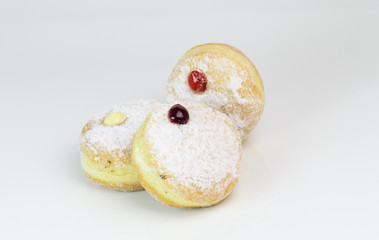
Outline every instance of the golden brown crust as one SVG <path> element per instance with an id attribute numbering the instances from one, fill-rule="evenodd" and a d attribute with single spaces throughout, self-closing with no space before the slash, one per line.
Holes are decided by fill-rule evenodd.
<path id="1" fill-rule="evenodd" d="M 121 165 L 116 165 L 111 163 L 122 161 L 121 159 L 115 160 L 112 155 L 103 154 L 99 155 L 94 154 L 86 149 L 81 149 L 81 157 L 82 167 L 85 174 L 90 179 L 95 183 L 103 186 L 109 188 L 120 191 L 136 191 L 143 190 L 142 185 L 138 182 L 137 177 L 131 163 L 130 154 L 124 155 L 124 158 L 128 158 L 128 160 L 124 159 L 123 162 L 127 164 Z M 103 159 L 103 161 L 96 161 L 94 158 Z"/>
<path id="2" fill-rule="evenodd" d="M 138 191 L 144 190 L 144 189 L 141 184 L 137 183 L 138 184 L 120 184 L 110 183 L 109 181 L 105 181 L 101 179 L 97 178 L 92 175 L 91 175 L 85 171 L 84 170 L 85 175 L 93 182 L 97 184 L 114 190 L 121 191 L 125 191 L 129 192 Z"/>

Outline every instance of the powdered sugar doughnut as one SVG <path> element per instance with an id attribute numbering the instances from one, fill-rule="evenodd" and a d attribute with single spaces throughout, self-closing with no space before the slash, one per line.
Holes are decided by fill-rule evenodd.
<path id="1" fill-rule="evenodd" d="M 139 181 L 146 190 L 161 202 L 174 207 L 204 207 L 213 205 L 223 200 L 232 190 L 238 181 L 241 156 L 241 143 L 239 133 L 229 118 L 224 114 L 214 109 L 199 103 L 182 101 L 177 104 L 165 104 L 151 112 L 144 123 L 135 135 L 132 146 L 132 159 Z"/>
<path id="2" fill-rule="evenodd" d="M 130 191 L 143 190 L 142 186 L 138 182 L 137 177 L 131 163 L 131 145 L 134 134 L 142 124 L 146 117 L 152 110 L 161 105 L 160 103 L 154 100 L 139 100 L 116 106 L 92 118 L 84 127 L 82 131 L 80 142 L 81 163 L 85 174 L 94 182 L 103 186 L 117 190 L 126 191 Z"/>
<path id="3" fill-rule="evenodd" d="M 177 63 L 169 78 L 167 88 L 168 92 L 167 101 L 186 100 L 200 102 L 212 107 L 226 114 L 237 127 L 242 139 L 244 139 L 254 128 L 258 122 L 263 111 L 264 105 L 264 88 L 260 76 L 252 62 L 240 51 L 231 46 L 224 44 L 216 44 L 213 43 L 197 46 L 191 49 L 184 54 Z"/>

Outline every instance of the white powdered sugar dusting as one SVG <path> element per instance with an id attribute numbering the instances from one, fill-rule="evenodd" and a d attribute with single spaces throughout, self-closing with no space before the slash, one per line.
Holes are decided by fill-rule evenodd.
<path id="1" fill-rule="evenodd" d="M 243 77 L 238 76 L 240 75 L 236 75 L 230 74 L 229 88 L 230 88 L 233 94 L 233 96 L 237 101 L 237 102 L 241 104 L 245 104 L 249 103 L 249 100 L 245 98 L 242 98 L 238 91 L 242 88 L 243 88 L 242 84 L 248 77 L 246 71 L 240 73 Z M 254 98 L 254 95 L 250 88 L 249 91 L 250 89 L 249 93 L 253 96 L 250 98 Z"/>
<path id="2" fill-rule="evenodd" d="M 241 148 L 239 136 L 234 126 L 226 115 L 202 104 L 184 101 L 179 103 L 187 109 L 189 113 L 189 120 L 187 124 L 180 125 L 170 122 L 168 115 L 169 110 L 173 104 L 167 104 L 153 111 L 150 116 L 152 120 L 147 132 L 147 138 L 152 147 L 152 151 L 156 157 L 155 161 L 158 165 L 159 174 L 166 176 L 167 182 L 173 185 L 181 185 L 193 191 L 201 190 L 205 192 L 211 189 L 219 193 L 225 190 L 229 183 L 239 177 L 239 164 L 241 157 Z"/>
<path id="3" fill-rule="evenodd" d="M 175 95 L 169 93 L 167 97 L 167 101 L 173 101 L 177 99 L 185 99 L 203 103 L 214 108 L 218 109 L 228 103 L 228 96 L 221 91 L 211 88 L 214 81 L 211 74 L 208 74 L 208 67 L 220 62 L 218 59 L 212 58 L 206 54 L 200 59 L 189 59 L 175 67 L 179 67 L 179 73 L 173 80 L 168 82 L 168 89 L 174 89 Z M 193 92 L 189 87 L 187 81 L 189 73 L 195 69 L 199 70 L 206 75 L 208 84 L 206 92 L 201 94 Z"/>
<path id="4" fill-rule="evenodd" d="M 176 100 L 189 100 L 202 103 L 218 110 L 233 108 L 237 110 L 225 112 L 228 116 L 238 128 L 240 132 L 249 125 L 252 120 L 251 118 L 245 118 L 239 109 L 247 105 L 253 108 L 260 108 L 260 104 L 259 99 L 255 99 L 254 93 L 249 89 L 250 97 L 244 98 L 240 95 L 239 91 L 244 88 L 242 84 L 245 81 L 252 81 L 254 86 L 254 81 L 248 71 L 241 66 L 237 66 L 235 60 L 222 56 L 215 56 L 206 52 L 204 55 L 190 57 L 178 62 L 171 75 L 168 84 L 168 90 L 167 101 L 172 102 Z M 187 81 L 189 73 L 196 68 L 201 71 L 207 76 L 207 90 L 203 93 L 195 93 L 190 88 Z M 231 108 L 231 105 L 236 106 Z M 259 113 L 257 117 L 259 118 Z"/>
<path id="5" fill-rule="evenodd" d="M 95 155 L 99 153 L 99 151 L 104 151 L 118 155 L 118 157 L 122 157 L 125 153 L 130 153 L 131 146 L 134 135 L 138 129 L 143 123 L 147 115 L 153 110 L 162 105 L 158 101 L 152 100 L 137 100 L 120 105 L 114 106 L 108 110 L 92 118 L 89 122 L 93 122 L 91 129 L 81 135 L 81 144 L 90 150 Z M 103 119 L 112 112 L 119 112 L 126 116 L 126 121 L 120 125 L 110 126 L 103 125 Z M 95 157 L 95 161 L 99 161 L 99 157 Z"/>

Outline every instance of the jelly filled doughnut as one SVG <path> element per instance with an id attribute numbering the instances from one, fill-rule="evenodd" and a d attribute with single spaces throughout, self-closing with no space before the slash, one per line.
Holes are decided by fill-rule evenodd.
<path id="1" fill-rule="evenodd" d="M 82 131 L 80 142 L 81 163 L 85 174 L 94 182 L 103 186 L 117 190 L 126 191 L 133 191 L 142 190 L 143 188 L 139 183 L 131 162 L 131 145 L 134 134 L 142 124 L 146 117 L 152 110 L 161 105 L 160 103 L 154 100 L 140 100 L 127 103 L 123 105 L 115 106 L 107 111 L 92 118 L 84 127 Z"/>
<path id="2" fill-rule="evenodd" d="M 175 104 L 165 104 L 151 112 L 135 135 L 132 146 L 132 160 L 139 180 L 143 187 L 158 200 L 167 205 L 177 207 L 205 207 L 213 205 L 223 200 L 232 190 L 238 181 L 241 156 L 241 143 L 239 134 L 236 128 L 229 118 L 224 114 L 206 105 L 193 102 L 181 101 Z"/>
<path id="3" fill-rule="evenodd" d="M 169 78 L 167 88 L 168 92 L 167 101 L 186 100 L 200 102 L 212 107 L 226 114 L 236 126 L 243 140 L 251 132 L 258 122 L 263 111 L 264 105 L 264 88 L 260 76 L 252 62 L 240 51 L 229 45 L 212 43 L 193 47 L 182 56 L 174 68 Z"/>

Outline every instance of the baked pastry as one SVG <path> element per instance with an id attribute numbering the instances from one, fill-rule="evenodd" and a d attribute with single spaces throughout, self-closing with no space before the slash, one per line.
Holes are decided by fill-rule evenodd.
<path id="1" fill-rule="evenodd" d="M 173 70 L 169 78 L 167 88 L 168 92 L 167 101 L 186 100 L 200 102 L 212 107 L 226 114 L 236 126 L 240 134 L 242 140 L 252 131 L 258 122 L 262 114 L 264 106 L 264 88 L 259 74 L 252 62 L 240 51 L 233 47 L 225 44 L 210 43 L 193 47 L 180 58 Z"/>
<path id="2" fill-rule="evenodd" d="M 213 205 L 223 200 L 233 189 L 239 178 L 241 154 L 241 143 L 239 134 L 235 126 L 226 115 L 206 105 L 193 102 L 181 101 L 174 104 L 165 104 L 151 112 L 147 117 L 144 123 L 137 132 L 133 140 L 132 149 L 132 159 L 139 181 L 146 190 L 162 203 L 176 207 L 205 207 Z"/>
<path id="3" fill-rule="evenodd" d="M 142 190 L 143 188 L 139 183 L 131 162 L 131 147 L 133 136 L 142 124 L 146 117 L 152 110 L 161 105 L 160 103 L 154 100 L 140 100 L 127 103 L 123 105 L 115 106 L 108 110 L 92 118 L 83 128 L 80 140 L 80 145 L 81 161 L 84 172 L 92 181 L 103 186 L 117 190 L 126 191 L 133 191 Z"/>

